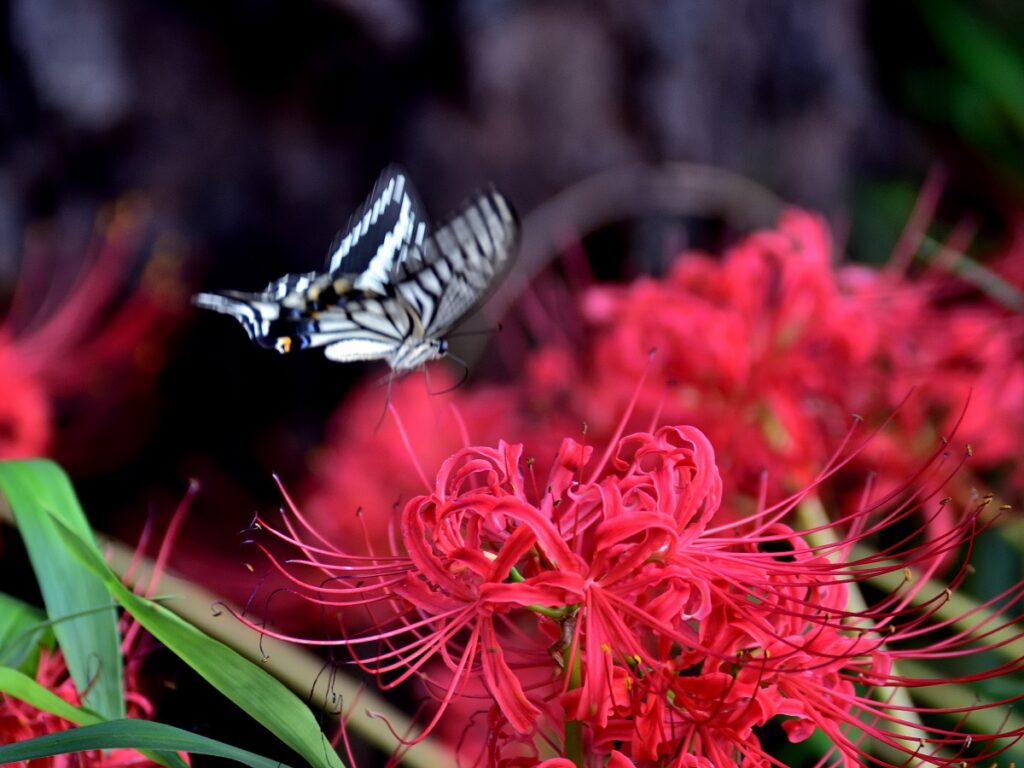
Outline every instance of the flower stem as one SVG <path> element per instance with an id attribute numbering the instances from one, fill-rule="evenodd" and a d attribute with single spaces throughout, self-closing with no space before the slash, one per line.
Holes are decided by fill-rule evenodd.
<path id="1" fill-rule="evenodd" d="M 829 527 L 829 518 L 820 499 L 814 494 L 807 496 L 797 507 L 796 519 L 806 529 L 801 533 L 812 546 L 831 546 L 837 543 L 837 537 L 833 528 Z M 896 710 L 904 722 L 893 724 L 893 731 L 908 740 L 916 739 L 923 730 L 919 715 L 913 711 L 913 703 L 906 688 L 881 686 L 872 690 L 872 696 L 881 702 L 895 704 Z M 865 613 L 868 605 L 855 580 L 847 583 L 847 606 L 850 611 L 856 613 Z M 897 669 L 894 663 L 892 670 L 895 675 Z M 813 532 L 806 531 L 811 528 Z"/>
<path id="2" fill-rule="evenodd" d="M 557 621 L 559 621 L 577 610 L 577 606 L 565 606 L 558 608 L 552 608 L 538 604 L 532 604 L 525 607 L 529 610 Z M 525 580 L 516 568 L 512 567 L 509 573 L 509 580 L 513 583 L 523 583 Z"/>
<path id="3" fill-rule="evenodd" d="M 584 768 L 583 732 L 581 721 L 567 719 L 564 728 L 564 757 L 572 761 L 577 768 Z M 568 679 L 567 690 L 573 690 L 582 686 L 582 670 L 578 644 L 574 643 L 570 640 L 563 651 L 564 665 Z M 563 637 L 573 638 L 575 623 L 578 617 L 578 613 L 574 613 L 568 617 L 563 625 Z"/>

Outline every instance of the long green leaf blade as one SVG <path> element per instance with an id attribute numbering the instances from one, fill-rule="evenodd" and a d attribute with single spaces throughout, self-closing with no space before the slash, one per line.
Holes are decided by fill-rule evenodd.
<path id="1" fill-rule="evenodd" d="M 15 669 L 2 667 L 0 671 L 0 693 L 16 698 L 39 710 L 50 713 L 70 722 L 82 725 L 100 722 L 101 718 L 90 712 L 74 706 L 33 679 Z"/>
<path id="2" fill-rule="evenodd" d="M 168 752 L 184 751 L 229 759 L 256 768 L 280 768 L 281 763 L 239 748 L 165 724 L 142 720 L 120 719 L 71 729 L 0 747 L 0 764 L 10 762 L 33 759 L 72 752 L 101 749 L 122 748 Z"/>
<path id="3" fill-rule="evenodd" d="M 74 706 L 30 677 L 16 670 L 0 666 L 0 693 L 21 700 L 36 709 L 56 716 L 76 725 L 89 725 L 103 722 L 102 718 L 89 710 Z M 172 768 L 187 768 L 188 764 L 175 752 L 167 752 L 142 749 L 143 753 L 153 761 Z"/>
<path id="4" fill-rule="evenodd" d="M 142 626 L 211 684 L 279 738 L 315 768 L 343 768 L 343 764 L 322 732 L 308 707 L 282 683 L 255 664 L 222 643 L 206 635 L 157 603 L 137 595 L 124 586 L 95 549 L 84 543 L 75 531 L 65 530 L 68 546 L 94 574 L 102 578 L 115 598 Z"/>
<path id="5" fill-rule="evenodd" d="M 122 663 L 114 604 L 102 580 L 69 553 L 65 541 L 55 521 L 59 519 L 95 557 L 102 558 L 93 540 L 91 531 L 66 474 L 55 464 L 46 460 L 0 462 L 0 490 L 9 502 L 42 593 L 48 616 L 55 622 L 53 628 L 70 673 L 85 705 L 107 719 L 123 718 L 125 714 Z M 67 621 L 60 621 L 63 617 L 84 612 L 89 613 Z"/>

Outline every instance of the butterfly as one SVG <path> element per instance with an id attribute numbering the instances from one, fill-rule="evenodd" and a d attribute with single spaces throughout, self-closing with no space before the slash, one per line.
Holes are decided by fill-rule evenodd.
<path id="1" fill-rule="evenodd" d="M 283 354 L 299 349 L 322 347 L 327 358 L 339 362 L 386 360 L 394 374 L 403 374 L 448 354 L 447 335 L 484 299 L 512 263 L 518 239 L 518 220 L 508 201 L 494 188 L 478 193 L 461 206 L 443 225 L 431 231 L 422 205 L 404 170 L 391 165 L 381 173 L 369 196 L 331 243 L 324 271 L 284 275 L 256 293 L 229 291 L 196 294 L 194 305 L 235 317 L 255 343 Z"/>

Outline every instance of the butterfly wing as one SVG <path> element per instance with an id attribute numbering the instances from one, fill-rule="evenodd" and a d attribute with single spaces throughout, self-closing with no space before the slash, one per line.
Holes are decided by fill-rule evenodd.
<path id="1" fill-rule="evenodd" d="M 427 220 L 421 203 L 406 174 L 400 167 L 393 165 L 383 169 L 368 197 L 335 238 L 328 252 L 326 272 L 285 275 L 258 292 L 249 293 L 233 291 L 199 294 L 192 299 L 195 306 L 229 315 L 239 321 L 250 338 L 262 346 L 285 352 L 293 349 L 338 343 L 351 334 L 355 340 L 360 330 L 360 322 L 337 317 L 330 319 L 333 329 L 327 337 L 317 330 L 314 316 L 326 311 L 337 314 L 331 307 L 353 304 L 348 298 L 365 292 L 382 297 L 389 293 L 390 276 L 412 246 L 422 243 L 425 238 Z M 373 310 L 351 306 L 354 317 L 367 316 L 371 324 L 375 323 Z M 350 346 L 368 356 L 370 348 L 361 336 Z M 380 339 L 378 347 L 393 346 L 393 339 Z"/>
<path id="2" fill-rule="evenodd" d="M 278 302 L 262 300 L 258 294 L 245 294 L 237 292 L 225 292 L 221 293 L 202 293 L 194 296 L 192 300 L 195 306 L 234 317 L 243 327 L 250 339 L 257 342 L 269 335 L 271 323 L 277 319 L 281 308 Z"/>
<path id="3" fill-rule="evenodd" d="M 410 254 L 396 265 L 392 278 L 394 290 L 417 314 L 426 338 L 441 338 L 479 305 L 513 262 L 518 236 L 518 223 L 512 208 L 504 197 L 493 188 L 472 198 L 447 222 L 426 239 L 422 246 L 410 248 Z"/>
<path id="4" fill-rule="evenodd" d="M 231 316 L 240 322 L 250 339 L 260 343 L 269 335 L 271 324 L 279 319 L 284 308 L 283 303 L 291 297 L 301 297 L 318 278 L 317 273 L 288 274 L 272 282 L 261 291 L 253 293 L 230 291 L 215 293 L 201 293 L 194 296 L 192 301 L 195 306 Z"/>
<path id="5" fill-rule="evenodd" d="M 365 295 L 320 313 L 317 322 L 318 335 L 312 339 L 311 347 L 326 344 L 325 357 L 336 362 L 378 359 L 391 359 L 394 354 L 414 332 L 414 323 L 412 318 L 395 297 L 378 297 Z"/>
<path id="6" fill-rule="evenodd" d="M 303 293 L 291 293 L 283 300 L 277 299 L 268 287 L 267 291 L 256 293 L 227 292 L 198 294 L 193 301 L 197 306 L 230 315 L 239 321 L 251 339 L 261 346 L 285 353 L 307 348 L 326 347 L 325 353 L 329 359 L 342 362 L 388 358 L 402 343 L 411 330 L 414 323 L 395 297 L 377 297 L 370 294 L 352 293 L 332 305 L 315 309 L 302 300 Z"/>
<path id="7" fill-rule="evenodd" d="M 351 276 L 355 288 L 374 292 L 383 295 L 391 275 L 410 248 L 423 244 L 428 227 L 427 218 L 422 205 L 404 170 L 393 164 L 382 171 L 369 196 L 351 217 L 347 225 L 337 234 L 328 251 L 325 270 L 333 276 Z"/>

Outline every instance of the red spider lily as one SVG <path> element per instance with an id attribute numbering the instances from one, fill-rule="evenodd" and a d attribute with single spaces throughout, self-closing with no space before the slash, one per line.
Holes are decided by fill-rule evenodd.
<path id="1" fill-rule="evenodd" d="M 938 494 L 956 468 L 940 448 L 903 488 L 830 521 L 797 530 L 786 523 L 819 483 L 857 455 L 863 445 L 836 457 L 801 493 L 740 519 L 721 510 L 722 487 L 710 442 L 692 426 L 621 435 L 626 418 L 599 459 L 591 446 L 564 438 L 544 482 L 536 483 L 520 445 L 462 448 L 442 464 L 432 491 L 406 503 L 391 551 L 339 547 L 320 534 L 290 502 L 281 527 L 258 523 L 271 538 L 262 548 L 290 592 L 329 615 L 328 638 L 299 638 L 263 628 L 270 636 L 343 649 L 385 689 L 419 677 L 437 695 L 437 709 L 413 744 L 434 728 L 450 707 L 479 682 L 489 704 L 489 765 L 527 765 L 547 748 L 581 765 L 623 764 L 719 767 L 780 764 L 761 747 L 756 730 L 776 721 L 794 743 L 820 729 L 834 745 L 820 764 L 959 765 L 989 760 L 1023 732 L 972 732 L 970 714 L 1015 700 L 942 708 L 913 703 L 906 693 L 943 683 L 988 680 L 1020 670 L 1024 660 L 1006 661 L 959 677 L 931 680 L 901 674 L 901 662 L 984 654 L 1024 636 L 1003 619 L 977 609 L 951 618 L 941 611 L 951 592 L 924 594 L 939 556 L 967 549 L 989 522 L 982 504 L 926 544 L 892 533 L 912 515 L 938 515 Z M 852 586 L 892 574 L 906 575 L 868 607 L 851 605 Z M 1024 601 L 1024 583 L 988 603 L 1015 615 Z M 967 570 L 962 566 L 948 588 L 956 589 Z M 291 548 L 294 556 L 282 560 L 272 549 Z M 874 542 L 878 552 L 854 550 Z"/>
<path id="2" fill-rule="evenodd" d="M 926 454 L 944 420 L 956 415 L 972 388 L 977 395 L 959 434 L 980 448 L 975 468 L 994 467 L 1013 457 L 1024 438 L 1024 330 L 1021 320 L 977 299 L 950 304 L 943 301 L 944 283 L 926 280 L 912 282 L 895 274 L 858 267 L 834 268 L 827 230 L 820 219 L 791 209 L 775 229 L 750 236 L 718 260 L 693 254 L 681 256 L 665 280 L 641 280 L 629 286 L 592 287 L 582 298 L 583 312 L 594 330 L 586 364 L 591 412 L 603 412 L 629 395 L 628 373 L 644 369 L 647 349 L 657 347 L 659 372 L 641 400 L 641 413 L 660 407 L 663 419 L 693 423 L 705 430 L 729 462 L 723 470 L 733 483 L 755 488 L 763 468 L 779 487 L 800 487 L 826 458 L 852 412 L 879 422 L 889 416 L 915 386 L 917 391 L 864 458 L 896 479 L 902 477 Z M 666 398 L 658 380 L 675 382 Z"/>
<path id="3" fill-rule="evenodd" d="M 1024 213 L 1016 211 L 1010 228 L 1011 232 L 1007 243 L 1002 252 L 994 262 L 993 267 L 1000 276 L 1019 291 L 1024 289 Z"/>
<path id="4" fill-rule="evenodd" d="M 67 730 L 72 724 L 52 714 L 37 709 L 17 699 L 0 693 L 0 743 L 7 744 Z M 146 768 L 158 765 L 133 749 L 110 749 L 74 753 L 11 763 L 18 768 Z M 80 699 L 60 653 L 42 650 L 36 674 L 36 681 L 74 706 L 80 706 Z M 152 705 L 139 693 L 130 693 L 126 696 L 129 707 L 129 717 L 152 717 Z"/>
<path id="5" fill-rule="evenodd" d="M 152 218 L 142 200 L 125 198 L 99 216 L 93 239 L 85 253 L 68 253 L 60 235 L 40 227 L 28 230 L 21 275 L 8 312 L 0 328 L 0 458 L 17 458 L 51 454 L 55 449 L 56 415 L 64 416 L 59 449 L 63 459 L 75 460 L 77 449 L 93 461 L 95 457 L 94 441 L 88 439 L 100 425 L 131 422 L 122 411 L 128 394 L 146 391 L 145 384 L 160 366 L 159 344 L 180 288 L 174 275 L 180 261 L 168 239 L 159 240 L 137 290 L 125 299 L 121 297 L 138 255 L 152 236 Z M 120 409 L 115 420 L 110 412 L 116 405 Z"/>
<path id="6" fill-rule="evenodd" d="M 421 467 L 433 471 L 456 450 L 468 444 L 467 425 L 472 425 L 472 434 L 497 442 L 502 434 L 514 434 L 527 444 L 527 450 L 539 450 L 564 434 L 560 420 L 530 419 L 530 411 L 509 406 L 509 396 L 515 397 L 506 386 L 481 387 L 465 393 L 459 390 L 438 395 L 431 391 L 444 391 L 456 383 L 443 367 L 434 367 L 427 382 L 421 376 L 410 376 L 392 383 L 389 395 L 390 402 L 405 418 L 408 435 L 431 435 L 431 440 L 417 440 L 410 446 L 393 420 L 380 421 L 382 398 L 380 387 L 370 385 L 358 389 L 341 405 L 328 428 L 331 438 L 314 457 L 311 480 L 303 494 L 303 509 L 321 533 L 331 540 L 368 535 L 375 542 L 386 542 L 390 518 L 357 516 L 356 511 L 363 503 L 378 506 L 401 505 L 430 486 Z M 341 498 L 349 501 L 344 507 L 338 503 Z M 410 465 L 410 450 L 415 461 Z"/>
<path id="7" fill-rule="evenodd" d="M 0 459 L 45 455 L 50 445 L 53 419 L 51 402 L 39 378 L 21 370 L 14 347 L 7 339 L 1 339 L 0 345 L 0 385 L 2 392 L 0 399 Z"/>

